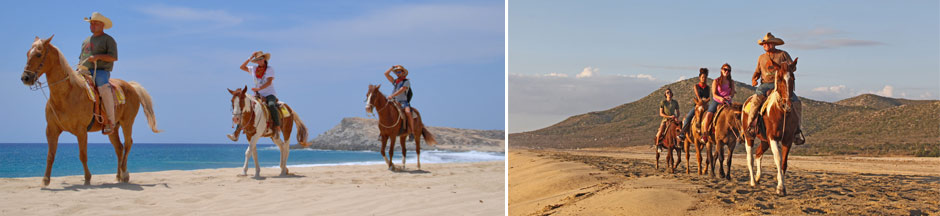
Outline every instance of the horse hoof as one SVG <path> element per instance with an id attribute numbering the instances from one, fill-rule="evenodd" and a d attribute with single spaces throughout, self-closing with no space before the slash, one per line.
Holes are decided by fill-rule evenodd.
<path id="1" fill-rule="evenodd" d="M 50 179 L 49 177 L 44 177 L 42 181 L 42 187 L 45 187 L 49 185 L 51 180 Z"/>
<path id="2" fill-rule="evenodd" d="M 786 190 L 784 189 L 778 188 L 776 191 L 777 195 L 782 196 L 786 196 Z"/>

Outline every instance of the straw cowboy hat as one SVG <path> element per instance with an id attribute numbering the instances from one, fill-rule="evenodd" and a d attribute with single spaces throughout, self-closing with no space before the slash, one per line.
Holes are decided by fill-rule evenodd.
<path id="1" fill-rule="evenodd" d="M 271 54 L 269 53 L 265 53 L 261 51 L 257 51 L 252 54 L 251 59 L 253 61 L 262 60 L 266 60 L 264 61 L 270 60 L 271 56 Z"/>
<path id="2" fill-rule="evenodd" d="M 784 41 L 782 39 L 774 37 L 769 31 L 765 36 L 765 37 L 759 40 L 758 39 L 758 44 L 761 45 L 763 45 L 765 43 L 769 43 L 777 45 L 783 45 L 784 43 Z"/>
<path id="3" fill-rule="evenodd" d="M 104 23 L 104 29 L 109 29 L 112 27 L 112 23 L 110 19 L 104 16 L 98 12 L 93 12 L 92 16 L 90 17 L 86 17 L 85 16 L 84 21 L 88 22 L 95 21 L 99 21 Z"/>

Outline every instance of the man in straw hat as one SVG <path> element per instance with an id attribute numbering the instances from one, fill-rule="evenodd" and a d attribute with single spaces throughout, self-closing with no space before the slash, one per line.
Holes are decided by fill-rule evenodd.
<path id="1" fill-rule="evenodd" d="M 787 52 L 776 48 L 776 46 L 783 45 L 784 41 L 768 32 L 763 39 L 758 40 L 758 44 L 762 46 L 766 53 L 759 55 L 758 63 L 752 78 L 752 85 L 757 87 L 755 93 L 753 102 L 756 106 L 754 109 L 748 110 L 751 118 L 750 128 L 756 128 L 756 123 L 759 116 L 756 112 L 759 110 L 767 95 L 767 93 L 775 88 L 775 78 L 776 68 L 772 65 L 768 65 L 768 60 L 772 61 L 778 65 L 786 64 L 790 65 L 789 70 L 791 73 L 796 71 L 796 65 Z M 797 117 L 801 119 L 801 101 L 792 91 L 790 94 Z M 797 127 L 797 132 L 795 136 L 795 142 L 798 146 L 804 143 L 801 127 Z M 760 80 L 760 84 L 758 86 L 758 80 Z"/>
<path id="2" fill-rule="evenodd" d="M 116 41 L 109 35 L 104 33 L 104 29 L 109 29 L 113 26 L 111 20 L 98 12 L 94 12 L 91 17 L 84 18 L 84 21 L 88 22 L 92 35 L 87 38 L 83 41 L 80 57 L 81 66 L 79 72 L 92 74 L 105 109 L 109 124 L 104 127 L 102 131 L 103 134 L 110 134 L 115 124 L 114 105 L 114 99 L 112 89 L 109 80 L 111 72 L 113 68 L 113 62 L 118 60 L 118 51 Z"/>

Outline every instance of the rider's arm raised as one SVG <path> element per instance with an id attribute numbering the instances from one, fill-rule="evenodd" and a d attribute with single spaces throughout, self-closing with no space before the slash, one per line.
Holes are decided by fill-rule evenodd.
<path id="1" fill-rule="evenodd" d="M 396 67 L 394 66 L 393 66 L 387 70 L 384 74 L 389 81 L 390 82 L 394 84 L 394 79 L 390 74 L 390 72 Z"/>
<path id="2" fill-rule="evenodd" d="M 240 69 L 246 72 L 250 72 L 248 67 L 247 66 L 248 62 L 249 63 L 251 59 L 247 59 L 242 65 L 241 63 Z"/>

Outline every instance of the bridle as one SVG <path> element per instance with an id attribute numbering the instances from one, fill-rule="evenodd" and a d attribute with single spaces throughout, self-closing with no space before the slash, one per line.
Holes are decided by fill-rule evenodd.
<path id="1" fill-rule="evenodd" d="M 379 115 L 378 113 L 382 111 L 386 108 L 392 103 L 391 101 L 387 101 L 382 107 L 378 108 L 377 106 L 373 105 L 372 104 L 373 91 L 377 91 L 377 88 L 373 88 L 373 89 L 369 91 L 366 101 L 366 106 L 367 110 L 371 110 L 372 106 L 377 108 L 375 114 L 375 115 Z M 381 127 L 388 128 L 392 128 L 400 123 L 403 115 L 402 110 L 397 107 L 396 108 L 399 114 L 399 118 L 396 118 L 396 122 L 390 125 L 383 125 L 380 120 L 379 122 L 378 122 Z"/>

